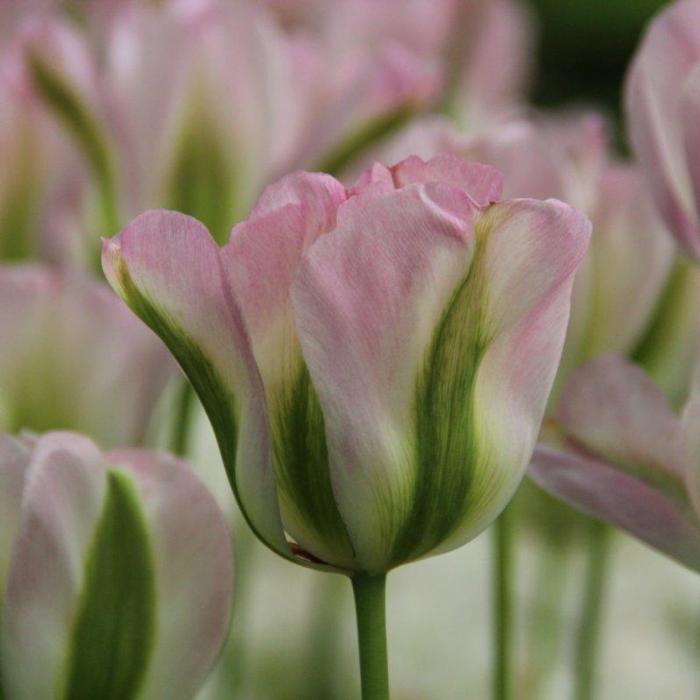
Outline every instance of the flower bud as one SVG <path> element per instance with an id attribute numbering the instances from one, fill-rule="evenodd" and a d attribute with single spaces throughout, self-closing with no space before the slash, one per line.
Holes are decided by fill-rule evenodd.
<path id="1" fill-rule="evenodd" d="M 0 436 L 0 483 L 10 485 L 15 497 L 6 500 L 3 487 L 1 513 L 0 585 L 3 589 L 0 652 L 3 684 L 8 697 L 17 700 L 48 700 L 55 697 L 180 699 L 189 700 L 201 684 L 225 639 L 229 616 L 232 578 L 230 543 L 226 522 L 213 498 L 184 463 L 164 454 L 125 450 L 101 453 L 89 439 L 71 433 L 49 433 L 25 445 L 6 435 Z M 8 532 L 14 535 L 8 573 L 1 568 L 7 559 Z"/>
<path id="2" fill-rule="evenodd" d="M 389 169 L 377 164 L 349 190 L 327 174 L 292 174 L 264 191 L 249 219 L 234 228 L 227 244 L 220 249 L 200 223 L 177 213 L 154 211 L 140 216 L 114 240 L 105 242 L 103 264 L 110 283 L 137 314 L 162 337 L 189 376 L 213 424 L 238 501 L 257 534 L 283 556 L 343 570 L 380 572 L 419 557 L 456 547 L 474 537 L 497 516 L 517 488 L 535 440 L 564 339 L 573 275 L 587 248 L 589 224 L 583 215 L 557 201 L 518 200 L 499 202 L 502 178 L 493 168 L 447 156 L 426 162 L 413 157 Z"/>

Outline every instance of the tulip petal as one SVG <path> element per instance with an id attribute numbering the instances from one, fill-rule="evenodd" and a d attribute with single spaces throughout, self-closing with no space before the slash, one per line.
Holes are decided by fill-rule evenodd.
<path id="1" fill-rule="evenodd" d="M 426 161 L 416 156 L 407 157 L 391 169 L 396 187 L 402 187 L 411 184 L 422 184 L 432 182 L 441 182 L 453 185 L 467 192 L 477 206 L 484 207 L 500 199 L 503 189 L 503 175 L 494 167 L 448 154 L 440 154 Z"/>
<path id="2" fill-rule="evenodd" d="M 682 0 L 671 5 L 653 21 L 632 64 L 625 87 L 625 98 L 628 128 L 635 151 L 643 166 L 661 216 L 682 245 L 695 256 L 700 255 L 700 240 L 691 183 L 683 150 L 682 105 L 679 97 L 692 66 L 700 59 L 700 14 L 695 0 Z"/>
<path id="3" fill-rule="evenodd" d="M 0 522 L 2 526 L 0 530 L 0 611 L 2 607 L 3 591 L 12 553 L 13 545 L 20 519 L 22 494 L 24 486 L 25 476 L 30 458 L 30 450 L 19 441 L 8 435 L 0 434 Z"/>
<path id="4" fill-rule="evenodd" d="M 3 679 L 9 697 L 24 700 L 54 697 L 54 680 L 62 674 L 66 650 L 66 631 L 71 629 L 82 581 L 82 566 L 92 542 L 92 535 L 99 520 L 107 485 L 102 455 L 88 439 L 75 435 L 56 433 L 40 439 L 34 448 L 23 497 L 22 518 L 6 590 L 2 620 L 0 657 L 3 665 Z"/>
<path id="5" fill-rule="evenodd" d="M 229 242 L 221 251 L 222 269 L 242 312 L 251 340 L 254 356 L 260 370 L 267 400 L 280 505 L 285 529 L 303 548 L 322 560 L 349 567 L 353 557 L 352 547 L 337 509 L 331 490 L 322 414 L 301 353 L 294 328 L 289 291 L 305 252 L 317 239 L 335 226 L 336 210 L 346 196 L 345 188 L 329 175 L 298 173 L 286 177 L 266 190 L 249 219 L 234 228 Z"/>
<path id="6" fill-rule="evenodd" d="M 572 274 L 585 250 L 589 228 L 582 217 L 560 204 L 523 202 L 493 206 L 473 229 L 478 211 L 464 192 L 444 184 L 413 185 L 340 210 L 337 230 L 312 246 L 292 291 L 300 343 L 324 411 L 334 493 L 362 567 L 374 572 L 425 554 L 448 539 L 448 548 L 471 537 L 498 513 L 515 488 L 529 458 L 563 342 Z"/>
<path id="7" fill-rule="evenodd" d="M 159 611 L 154 636 L 157 641 L 149 662 L 149 667 L 140 695 L 145 698 L 161 698 L 171 700 L 187 700 L 195 695 L 220 650 L 228 630 L 232 585 L 232 562 L 230 538 L 226 522 L 213 497 L 186 464 L 168 455 L 129 450 L 118 450 L 105 455 L 107 464 L 116 469 L 115 473 L 129 475 L 136 482 L 152 548 L 154 564 L 155 596 Z"/>
<path id="8" fill-rule="evenodd" d="M 116 291 L 140 318 L 157 333 L 173 353 L 194 386 L 214 428 L 230 481 L 249 524 L 263 541 L 284 556 L 291 556 L 281 524 L 272 464 L 263 389 L 239 309 L 222 281 L 218 247 L 204 226 L 190 217 L 173 212 L 151 211 L 139 216 L 118 236 L 104 244 L 103 263 L 106 276 Z"/>
<path id="9" fill-rule="evenodd" d="M 688 167 L 693 189 L 696 215 L 700 220 L 700 89 L 700 65 L 697 65 L 693 70 L 687 80 L 683 90 L 682 99 L 684 142 Z M 700 39 L 699 37 L 698 62 L 700 63 Z M 698 20 L 700 23 L 700 13 L 698 13 Z"/>
<path id="10" fill-rule="evenodd" d="M 557 419 L 569 439 L 587 451 L 655 488 L 663 489 L 665 482 L 675 492 L 678 479 L 682 481 L 685 461 L 681 448 L 681 425 L 670 404 L 661 391 L 643 370 L 623 358 L 610 355 L 592 360 L 573 372 L 562 394 Z"/>
<path id="11" fill-rule="evenodd" d="M 87 275 L 59 272 L 37 265 L 18 265 L 0 269 L 0 325 L 3 329 L 3 351 L 0 357 L 0 404 L 4 405 L 0 423 L 6 432 L 62 430 L 73 430 L 88 434 L 107 447 L 123 444 L 137 444 L 142 441 L 157 399 L 174 368 L 164 348 L 103 285 Z"/>
<path id="12" fill-rule="evenodd" d="M 689 503 L 677 502 L 637 477 L 585 455 L 561 452 L 539 444 L 535 451 L 529 470 L 530 476 L 547 492 L 592 516 L 596 517 L 624 530 L 696 571 L 700 571 L 700 524 Z M 682 482 L 677 490 L 682 492 Z"/>

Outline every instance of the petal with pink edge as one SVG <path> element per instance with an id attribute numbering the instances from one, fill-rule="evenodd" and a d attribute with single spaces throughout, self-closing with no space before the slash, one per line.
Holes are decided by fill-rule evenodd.
<path id="1" fill-rule="evenodd" d="M 290 299 L 290 289 L 306 251 L 319 238 L 335 226 L 338 205 L 347 198 L 345 188 L 331 176 L 318 174 L 298 173 L 286 177 L 266 190 L 249 219 L 235 227 L 228 243 L 221 251 L 222 269 L 234 297 L 239 302 L 265 389 L 271 429 L 272 451 L 284 528 L 302 548 L 317 558 L 337 566 L 352 567 L 353 551 L 331 490 L 322 414 L 296 337 Z"/>
<path id="2" fill-rule="evenodd" d="M 556 419 L 565 431 L 567 438 L 581 448 L 655 488 L 663 489 L 667 480 L 672 484 L 685 473 L 685 459 L 681 447 L 681 430 L 680 421 L 662 392 L 642 369 L 621 357 L 610 355 L 592 360 L 573 372 L 563 391 Z"/>
<path id="3" fill-rule="evenodd" d="M 696 571 L 700 571 L 700 522 L 684 496 L 682 479 L 675 480 L 677 497 L 673 498 L 633 475 L 591 457 L 581 454 L 560 452 L 540 444 L 535 451 L 529 470 L 530 475 L 538 485 L 552 495 L 585 512 L 627 532 Z"/>
<path id="4" fill-rule="evenodd" d="M 156 210 L 140 215 L 118 236 L 103 245 L 103 268 L 112 286 L 137 315 L 160 336 L 183 368 L 199 396 L 213 426 L 232 486 L 248 522 L 261 539 L 283 556 L 291 556 L 282 527 L 277 500 L 263 387 L 240 311 L 222 277 L 218 247 L 204 226 L 192 218 L 178 213 Z"/>

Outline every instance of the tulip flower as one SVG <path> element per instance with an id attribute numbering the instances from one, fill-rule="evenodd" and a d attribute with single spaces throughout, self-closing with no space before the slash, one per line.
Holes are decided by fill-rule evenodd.
<path id="1" fill-rule="evenodd" d="M 396 40 L 340 50 L 326 37 L 284 32 L 262 8 L 244 0 L 183 0 L 163 3 L 121 3 L 104 10 L 97 43 L 60 17 L 46 14 L 24 25 L 17 42 L 24 57 L 24 80 L 77 146 L 91 172 L 96 192 L 82 204 L 89 214 L 85 228 L 110 236 L 137 213 L 150 206 L 169 206 L 201 218 L 221 240 L 234 222 L 244 217 L 263 186 L 273 177 L 290 169 L 325 163 L 339 170 L 353 154 L 427 102 L 434 94 L 439 80 L 429 61 Z"/>
<path id="2" fill-rule="evenodd" d="M 87 438 L 72 433 L 51 433 L 22 441 L 0 434 L 0 582 L 2 614 L 0 629 L 0 659 L 5 695 L 13 700 L 49 700 L 56 697 L 177 699 L 190 700 L 211 667 L 226 636 L 231 601 L 232 563 L 228 527 L 215 501 L 186 464 L 166 454 L 124 449 L 103 453 Z"/>
<path id="3" fill-rule="evenodd" d="M 652 21 L 634 58 L 626 80 L 625 99 L 628 129 L 634 149 L 643 166 L 658 212 L 684 251 L 696 259 L 700 257 L 700 141 L 698 126 L 700 119 L 700 2 L 696 0 L 679 0 L 661 11 Z"/>
<path id="4" fill-rule="evenodd" d="M 696 385 L 681 415 L 677 415 L 662 392 L 641 368 L 619 357 L 605 356 L 591 361 L 574 372 L 565 388 L 555 422 L 560 438 L 558 446 L 538 445 L 533 458 L 529 473 L 542 488 L 580 510 L 620 528 L 696 571 L 700 571 L 700 491 L 698 478 L 700 459 L 699 423 L 700 417 L 700 394 Z"/>
<path id="5" fill-rule="evenodd" d="M 140 216 L 104 247 L 103 262 L 109 281 L 131 308 L 163 338 L 188 374 L 211 418 L 240 503 L 257 534 L 280 553 L 345 571 L 381 572 L 412 559 L 454 547 L 473 537 L 499 513 L 517 485 L 533 444 L 564 336 L 572 276 L 586 249 L 589 225 L 583 216 L 561 203 L 518 200 L 499 203 L 500 177 L 494 169 L 444 156 L 427 162 L 411 158 L 390 169 L 376 164 L 349 190 L 327 175 L 299 173 L 287 177 L 265 191 L 249 219 L 234 228 L 228 243 L 220 249 L 199 222 L 178 213 L 155 211 Z"/>
<path id="6" fill-rule="evenodd" d="M 361 630 L 383 589 L 383 573 L 403 563 L 455 548 L 476 536 L 500 513 L 517 488 L 533 447 L 564 340 L 573 275 L 586 250 L 590 225 L 583 215 L 558 201 L 515 200 L 500 202 L 501 176 L 493 168 L 446 156 L 427 161 L 412 157 L 389 169 L 376 163 L 350 190 L 324 174 L 295 173 L 266 189 L 249 218 L 232 229 L 228 243 L 220 248 L 201 223 L 185 215 L 164 211 L 146 212 L 103 248 L 103 266 L 110 283 L 127 304 L 164 340 L 191 380 L 212 422 L 237 500 L 256 534 L 276 552 L 297 562 L 353 575 Z"/>
<path id="7" fill-rule="evenodd" d="M 143 329 L 103 285 L 77 273 L 63 273 L 36 265 L 0 267 L 0 326 L 3 330 L 3 342 L 0 351 L 0 427 L 7 432 L 26 430 L 37 432 L 58 429 L 81 430 L 109 447 L 142 443 L 155 404 L 173 368 L 157 339 Z"/>

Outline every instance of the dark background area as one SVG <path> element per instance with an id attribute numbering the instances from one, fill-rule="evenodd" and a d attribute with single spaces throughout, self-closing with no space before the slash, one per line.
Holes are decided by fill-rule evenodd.
<path id="1" fill-rule="evenodd" d="M 625 71 L 650 17 L 666 4 L 667 0 L 528 0 L 535 10 L 540 26 L 538 67 L 534 80 L 531 97 L 535 104 L 548 107 L 581 103 L 598 106 L 613 117 L 619 126 L 621 93 Z"/>

